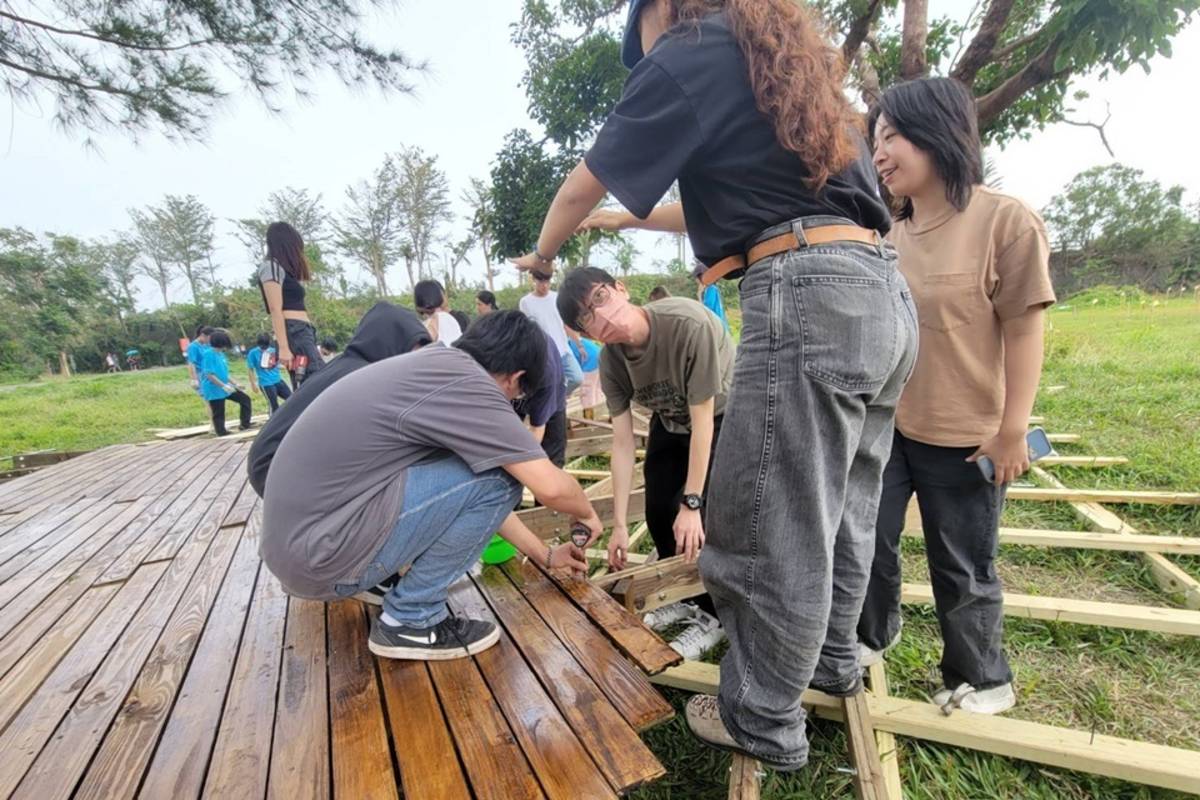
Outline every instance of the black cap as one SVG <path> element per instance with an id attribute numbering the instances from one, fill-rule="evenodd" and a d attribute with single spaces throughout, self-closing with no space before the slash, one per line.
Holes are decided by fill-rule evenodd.
<path id="1" fill-rule="evenodd" d="M 622 45 L 621 59 L 624 66 L 632 70 L 644 56 L 642 49 L 640 33 L 638 22 L 641 13 L 652 0 L 630 0 L 629 9 Z"/>

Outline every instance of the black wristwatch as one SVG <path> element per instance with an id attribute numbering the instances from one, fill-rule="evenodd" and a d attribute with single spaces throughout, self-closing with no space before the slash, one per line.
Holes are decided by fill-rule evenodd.
<path id="1" fill-rule="evenodd" d="M 696 494 L 684 494 L 681 505 L 690 510 L 697 511 L 702 509 L 704 505 L 704 499 L 702 495 Z"/>

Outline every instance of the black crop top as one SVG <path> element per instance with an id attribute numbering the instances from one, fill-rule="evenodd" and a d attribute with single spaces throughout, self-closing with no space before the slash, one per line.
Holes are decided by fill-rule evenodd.
<path id="1" fill-rule="evenodd" d="M 262 264 L 258 272 L 258 277 L 265 307 L 270 312 L 263 286 L 267 282 L 275 282 L 281 284 L 282 296 L 282 311 L 306 311 L 305 300 L 305 289 L 302 283 L 291 276 L 282 266 L 267 258 Z"/>

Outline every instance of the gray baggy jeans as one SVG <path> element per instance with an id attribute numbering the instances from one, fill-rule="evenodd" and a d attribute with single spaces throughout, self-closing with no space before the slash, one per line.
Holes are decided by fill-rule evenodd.
<path id="1" fill-rule="evenodd" d="M 806 764 L 808 751 L 801 694 L 811 683 L 835 691 L 853 688 L 859 680 L 856 628 L 870 572 L 882 471 L 891 449 L 895 408 L 917 353 L 916 310 L 893 248 L 849 243 L 816 246 L 779 254 L 754 264 L 740 284 L 743 329 L 707 502 L 707 539 L 699 569 L 731 643 L 721 665 L 719 704 L 725 726 L 744 749 L 778 769 L 796 769 Z M 848 222 L 839 218 L 809 217 L 764 231 L 760 239 L 797 228 Z"/>

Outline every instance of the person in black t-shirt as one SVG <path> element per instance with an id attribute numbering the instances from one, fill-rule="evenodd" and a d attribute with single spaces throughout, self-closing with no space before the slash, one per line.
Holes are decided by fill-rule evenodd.
<path id="1" fill-rule="evenodd" d="M 707 537 L 699 569 L 731 643 L 721 666 L 720 696 L 697 695 L 689 702 L 686 716 L 693 733 L 710 745 L 744 752 L 782 771 L 803 767 L 808 755 L 800 696 L 808 685 L 844 695 L 862 690 L 855 630 L 869 574 L 882 469 L 890 450 L 896 401 L 915 357 L 915 311 L 892 249 L 882 241 L 890 220 L 855 113 L 842 91 L 842 58 L 822 36 L 813 12 L 793 0 L 631 0 L 622 56 L 631 71 L 619 102 L 588 153 L 568 176 L 547 213 L 535 250 L 513 262 L 522 270 L 550 271 L 556 253 L 578 227 L 637 228 L 688 233 L 696 257 L 709 268 L 703 280 L 745 275 L 740 285 L 743 327 L 732 389 L 705 504 Z M 589 215 L 608 192 L 629 212 Z M 676 179 L 682 203 L 655 207 Z"/>

